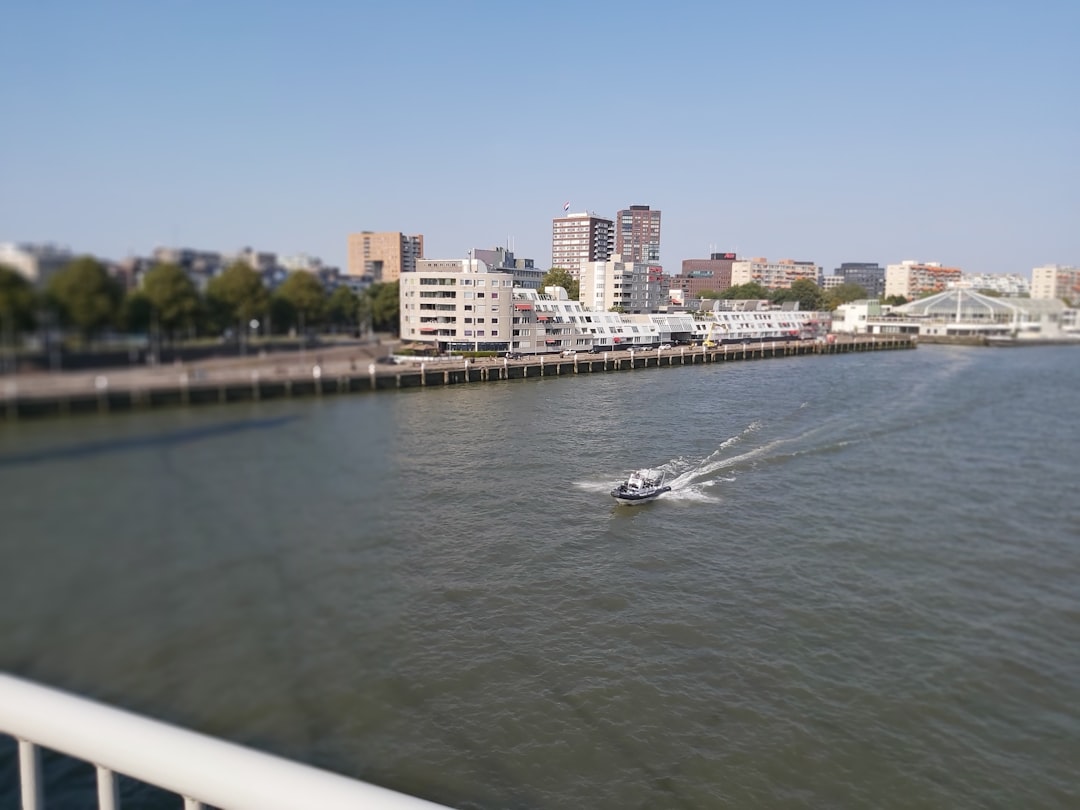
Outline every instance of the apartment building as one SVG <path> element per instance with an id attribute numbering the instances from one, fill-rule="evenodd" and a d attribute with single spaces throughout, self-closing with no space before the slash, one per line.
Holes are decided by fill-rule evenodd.
<path id="1" fill-rule="evenodd" d="M 586 308 L 598 311 L 616 310 L 627 313 L 656 313 L 662 305 L 667 303 L 667 288 L 662 268 L 644 263 L 624 261 L 619 255 L 605 262 L 587 262 L 581 265 L 580 284 L 580 300 Z"/>
<path id="2" fill-rule="evenodd" d="M 951 285 L 960 281 L 963 274 L 960 268 L 944 266 L 937 262 L 924 263 L 912 260 L 906 260 L 898 264 L 891 264 L 886 267 L 885 297 L 900 296 L 909 299 L 946 290 Z"/>
<path id="3" fill-rule="evenodd" d="M 738 286 L 750 283 L 756 283 L 768 289 L 787 289 L 797 280 L 808 280 L 817 284 L 821 275 L 821 267 L 813 262 L 784 259 L 772 262 L 763 257 L 733 261 L 731 272 L 731 286 Z"/>
<path id="4" fill-rule="evenodd" d="M 626 261 L 644 263 L 660 263 L 661 210 L 653 210 L 647 205 L 631 205 L 628 209 L 620 210 L 617 215 L 615 253 L 621 256 Z"/>
<path id="5" fill-rule="evenodd" d="M 575 280 L 580 278 L 581 263 L 606 261 L 613 255 L 615 238 L 613 221 L 587 212 L 580 212 L 553 219 L 551 266 L 565 269 Z"/>
<path id="6" fill-rule="evenodd" d="M 5 265 L 16 271 L 39 288 L 45 286 L 51 277 L 76 258 L 70 250 L 51 244 L 14 243 L 0 243 L 0 265 Z"/>
<path id="7" fill-rule="evenodd" d="M 877 263 L 855 262 L 845 262 L 833 271 L 833 276 L 843 279 L 838 284 L 854 284 L 862 287 L 869 298 L 879 298 L 884 295 L 886 270 Z M 823 289 L 827 289 L 829 285 L 826 277 Z"/>
<path id="8" fill-rule="evenodd" d="M 419 260 L 423 258 L 423 234 L 409 235 L 399 232 L 378 232 L 364 231 L 348 235 L 347 271 L 350 276 L 368 276 L 374 282 L 387 283 L 399 280 L 402 274 L 415 271 Z"/>
<path id="9" fill-rule="evenodd" d="M 1075 305 L 1080 305 L 1080 267 L 1052 264 L 1033 268 L 1030 291 L 1032 299 L 1068 299 Z"/>
<path id="10" fill-rule="evenodd" d="M 731 268 L 737 257 L 734 252 L 729 253 L 711 253 L 709 259 L 686 259 L 682 261 L 680 274 L 671 276 L 669 280 L 671 289 L 681 291 L 683 302 L 699 298 L 703 292 L 721 292 L 732 286 Z"/>

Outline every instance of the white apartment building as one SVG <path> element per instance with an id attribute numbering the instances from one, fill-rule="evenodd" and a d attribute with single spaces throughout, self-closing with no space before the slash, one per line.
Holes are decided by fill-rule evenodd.
<path id="1" fill-rule="evenodd" d="M 513 301 L 514 273 L 513 269 L 493 269 L 481 259 L 436 260 L 418 259 L 415 271 L 402 273 L 400 277 L 400 335 L 403 340 L 429 343 L 441 350 L 505 351 L 510 344 L 515 316 Z"/>
<path id="2" fill-rule="evenodd" d="M 939 262 L 920 262 L 912 260 L 906 260 L 898 264 L 887 265 L 885 279 L 885 298 L 896 295 L 911 299 L 926 294 L 940 292 L 946 289 L 952 284 L 961 281 L 962 272 L 959 268 L 942 266 Z"/>
<path id="3" fill-rule="evenodd" d="M 1012 296 L 1026 295 L 1030 293 L 1031 283 L 1027 278 L 1018 274 L 963 273 L 959 281 L 949 283 L 947 288 L 957 288 L 984 291 L 988 290 L 1001 295 Z"/>
<path id="4" fill-rule="evenodd" d="M 76 258 L 70 250 L 50 244 L 10 243 L 0 243 L 0 265 L 5 265 L 16 271 L 40 288 L 45 286 L 50 278 Z"/>
<path id="5" fill-rule="evenodd" d="M 1032 268 L 1031 299 L 1069 299 L 1075 305 L 1080 304 L 1080 267 L 1053 264 Z"/>
<path id="6" fill-rule="evenodd" d="M 584 262 L 580 267 L 579 298 L 587 309 L 603 312 L 617 308 L 624 313 L 646 313 L 657 312 L 666 301 L 662 283 L 662 270 L 651 265 L 624 261 L 621 256 L 613 256 L 609 261 Z"/>
<path id="7" fill-rule="evenodd" d="M 783 259 L 770 263 L 764 256 L 745 260 L 734 261 L 732 265 L 732 287 L 755 282 L 768 289 L 789 289 L 794 281 L 801 280 L 809 280 L 816 284 L 821 274 L 821 267 L 812 262 Z"/>

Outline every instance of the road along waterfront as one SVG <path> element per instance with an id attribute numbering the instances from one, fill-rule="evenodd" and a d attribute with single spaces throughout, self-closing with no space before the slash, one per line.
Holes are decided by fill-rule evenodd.
<path id="1" fill-rule="evenodd" d="M 915 348 L 915 341 L 907 335 L 842 337 L 831 342 L 785 341 L 723 345 L 714 349 L 686 346 L 649 350 L 575 354 L 571 357 L 556 355 L 526 356 L 520 359 L 444 357 L 411 359 L 399 357 L 401 364 L 381 364 L 371 357 L 358 363 L 354 347 L 328 355 L 325 361 L 315 352 L 311 362 L 297 363 L 295 357 L 272 357 L 224 365 L 198 364 L 173 368 L 120 369 L 111 373 L 41 374 L 5 381 L 0 398 L 0 417 L 12 420 L 38 417 L 137 410 L 160 407 L 200 405 L 324 395 L 601 372 L 693 365 L 742 360 Z"/>
<path id="2" fill-rule="evenodd" d="M 1075 509 L 1080 369 L 1072 347 L 1031 348 L 1021 353 L 922 345 L 918 351 L 872 352 L 679 367 L 648 373 L 545 377 L 520 385 L 443 386 L 369 396 L 266 401 L 0 424 L 0 669 L 421 797 L 462 808 L 679 807 L 1069 808 L 1080 803 L 1074 769 L 1080 753 L 1080 522 Z M 673 493 L 634 510 L 616 506 L 607 492 L 626 470 L 647 465 L 667 470 Z M 94 773 L 56 763 L 46 770 L 71 808 L 92 802 Z M 0 745 L 0 807 L 12 807 L 13 760 Z"/>

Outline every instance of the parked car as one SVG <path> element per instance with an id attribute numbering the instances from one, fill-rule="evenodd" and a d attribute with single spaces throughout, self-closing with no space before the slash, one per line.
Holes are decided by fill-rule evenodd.
<path id="1" fill-rule="evenodd" d="M 504 356 L 508 359 L 522 359 L 523 355 L 521 352 L 507 351 Z"/>
<path id="2" fill-rule="evenodd" d="M 574 356 L 578 353 L 573 349 L 567 349 L 562 352 L 562 356 L 567 357 Z"/>
<path id="3" fill-rule="evenodd" d="M 662 350 L 671 349 L 672 345 L 669 343 L 663 343 L 658 346 L 658 348 Z"/>
<path id="4" fill-rule="evenodd" d="M 593 346 L 588 349 L 588 353 L 592 354 L 596 354 L 603 353 L 604 350 L 597 346 Z"/>

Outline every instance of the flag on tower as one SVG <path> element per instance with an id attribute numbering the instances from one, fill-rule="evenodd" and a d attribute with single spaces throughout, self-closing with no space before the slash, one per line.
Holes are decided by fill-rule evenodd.
<path id="1" fill-rule="evenodd" d="M 568 201 L 566 202 L 565 202 L 563 207 L 564 211 L 564 212 L 568 212 L 570 207 L 570 202 Z"/>

